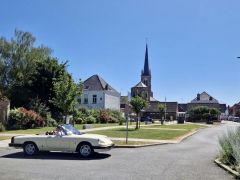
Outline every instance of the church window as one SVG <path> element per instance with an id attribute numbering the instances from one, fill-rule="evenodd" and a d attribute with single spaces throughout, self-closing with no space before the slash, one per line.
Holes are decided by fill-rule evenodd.
<path id="1" fill-rule="evenodd" d="M 148 80 L 146 79 L 144 79 L 144 83 L 147 87 L 148 85 Z"/>

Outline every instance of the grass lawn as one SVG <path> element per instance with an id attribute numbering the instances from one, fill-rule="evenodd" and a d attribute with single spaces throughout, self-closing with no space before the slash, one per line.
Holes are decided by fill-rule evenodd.
<path id="1" fill-rule="evenodd" d="M 110 123 L 106 124 L 91 124 L 93 128 L 105 127 L 114 126 L 119 126 L 119 124 L 117 123 Z M 83 124 L 75 124 L 74 126 L 78 129 L 80 130 L 83 129 Z"/>
<path id="2" fill-rule="evenodd" d="M 143 126 L 145 127 L 152 128 L 162 128 L 177 129 L 183 129 L 190 130 L 202 128 L 206 128 L 208 126 L 196 124 L 174 124 L 172 125 L 155 125 L 149 126 L 151 125 L 147 126 Z"/>
<path id="3" fill-rule="evenodd" d="M 149 139 L 165 140 L 174 139 L 178 137 L 182 136 L 191 131 L 192 130 L 178 130 L 170 131 L 155 129 L 144 129 L 142 128 L 138 130 L 136 130 L 132 128 L 130 128 L 129 131 L 129 138 Z M 117 129 L 99 130 L 89 132 L 89 133 L 94 134 L 100 134 L 105 135 L 109 137 L 113 137 L 122 138 L 126 137 L 126 129 L 124 128 L 117 128 Z"/>
<path id="4" fill-rule="evenodd" d="M 140 145 L 150 144 L 152 143 L 141 141 L 128 141 L 128 144 L 126 144 L 126 143 L 125 139 L 124 141 L 118 140 L 113 140 L 114 144 L 117 145 Z"/>
<path id="5" fill-rule="evenodd" d="M 192 124 L 177 124 L 175 125 L 153 125 L 143 126 L 138 130 L 133 129 L 135 128 L 129 128 L 129 138 L 149 139 L 164 140 L 166 140 L 175 139 L 188 133 L 192 131 L 193 130 L 206 127 L 207 126 L 202 125 Z M 126 129 L 124 128 L 116 128 L 118 129 L 99 130 L 88 132 L 91 133 L 106 135 L 109 137 L 113 137 L 122 138 L 126 137 Z M 178 129 L 182 129 L 180 130 L 170 130 L 170 131 L 158 129 L 149 129 L 152 128 L 163 128 Z M 147 127 L 148 129 L 143 129 Z"/>
<path id="6" fill-rule="evenodd" d="M 12 139 L 11 138 L 10 136 L 0 136 L 0 141 L 8 139 Z"/>
<path id="7" fill-rule="evenodd" d="M 51 131 L 55 129 L 54 127 L 45 127 L 43 128 L 28 129 L 24 130 L 10 130 L 6 131 L 0 133 L 1 136 L 1 134 L 2 133 L 7 134 L 43 134 L 47 131 Z"/>
<path id="8" fill-rule="evenodd" d="M 55 127 L 44 127 L 42 128 L 29 129 L 23 130 L 7 130 L 3 132 L 0 133 L 1 136 L 1 133 L 8 134 L 45 134 L 46 131 L 51 131 L 55 130 Z M 118 123 L 111 123 L 107 124 L 92 124 L 93 126 L 93 128 L 104 127 L 114 126 L 118 126 Z M 75 127 L 80 130 L 83 129 L 83 124 L 75 124 Z"/>

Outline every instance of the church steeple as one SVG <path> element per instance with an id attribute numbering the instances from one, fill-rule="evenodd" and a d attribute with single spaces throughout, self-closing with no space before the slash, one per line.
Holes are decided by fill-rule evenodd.
<path id="1" fill-rule="evenodd" d="M 142 76 L 151 76 L 151 72 L 149 68 L 148 53 L 148 45 L 146 44 L 145 58 L 144 63 L 144 69 L 142 71 Z"/>

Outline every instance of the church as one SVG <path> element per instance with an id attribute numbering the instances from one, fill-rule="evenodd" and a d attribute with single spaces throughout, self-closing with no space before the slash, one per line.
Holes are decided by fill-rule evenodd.
<path id="1" fill-rule="evenodd" d="M 147 100 L 149 103 L 149 105 L 145 110 L 142 115 L 142 116 L 146 117 L 148 116 L 154 119 L 160 119 L 164 118 L 160 116 L 164 116 L 159 113 L 159 112 L 158 108 L 159 104 L 163 104 L 166 108 L 166 118 L 170 120 L 175 120 L 177 116 L 178 108 L 178 103 L 176 102 L 161 102 L 157 100 L 153 97 L 152 87 L 151 80 L 152 80 L 151 71 L 149 66 L 148 49 L 148 45 L 146 44 L 145 56 L 144 63 L 144 67 L 142 71 L 141 70 L 141 75 L 140 82 L 138 82 L 135 86 L 131 88 L 131 97 L 140 96 Z"/>

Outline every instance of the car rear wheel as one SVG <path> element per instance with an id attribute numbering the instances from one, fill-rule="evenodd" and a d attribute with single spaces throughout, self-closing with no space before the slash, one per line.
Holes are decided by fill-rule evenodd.
<path id="1" fill-rule="evenodd" d="M 38 153 L 38 149 L 36 145 L 34 143 L 30 142 L 26 143 L 25 143 L 23 148 L 24 152 L 24 154 L 30 156 L 34 155 Z"/>
<path id="2" fill-rule="evenodd" d="M 94 152 L 92 146 L 88 143 L 82 143 L 79 148 L 79 154 L 83 157 L 88 157 L 92 156 L 93 152 Z"/>

